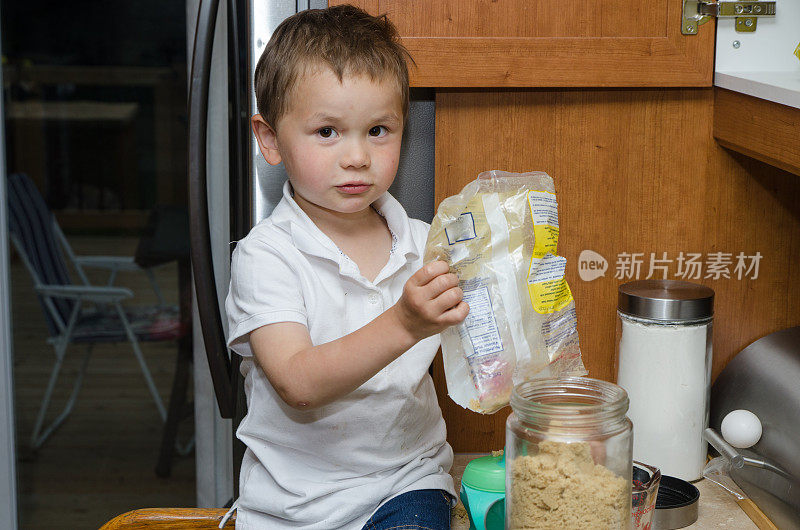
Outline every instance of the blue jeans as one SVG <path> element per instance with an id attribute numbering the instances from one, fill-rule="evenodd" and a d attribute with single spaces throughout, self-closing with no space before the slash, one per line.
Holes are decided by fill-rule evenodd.
<path id="1" fill-rule="evenodd" d="M 451 496 L 443 490 L 435 489 L 410 491 L 395 497 L 379 508 L 367 522 L 362 530 L 450 530 L 450 508 Z"/>

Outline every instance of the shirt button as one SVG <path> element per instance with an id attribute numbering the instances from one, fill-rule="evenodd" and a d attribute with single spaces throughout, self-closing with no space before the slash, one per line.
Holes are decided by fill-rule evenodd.
<path id="1" fill-rule="evenodd" d="M 374 304 L 378 304 L 380 301 L 380 297 L 376 292 L 375 294 L 374 292 L 369 294 L 368 299 L 369 303 Z"/>

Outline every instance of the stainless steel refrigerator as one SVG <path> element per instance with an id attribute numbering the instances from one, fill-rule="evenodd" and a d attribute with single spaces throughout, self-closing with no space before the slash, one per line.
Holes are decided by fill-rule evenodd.
<path id="1" fill-rule="evenodd" d="M 244 448 L 235 439 L 234 430 L 247 410 L 241 387 L 238 358 L 227 349 L 224 301 L 228 289 L 231 253 L 237 240 L 243 237 L 255 223 L 268 216 L 281 197 L 286 175 L 283 166 L 270 166 L 263 160 L 250 130 L 249 117 L 257 112 L 252 80 L 256 62 L 277 25 L 284 19 L 301 10 L 326 7 L 327 2 L 322 0 L 187 0 L 187 44 L 189 51 L 189 181 L 192 257 L 196 299 L 194 323 L 195 336 L 194 369 L 197 487 L 198 507 L 217 507 L 225 505 L 238 493 L 238 470 Z M 434 152 L 434 104 L 432 91 L 416 87 L 412 93 L 398 175 L 390 191 L 405 207 L 409 215 L 430 222 L 433 215 Z"/>

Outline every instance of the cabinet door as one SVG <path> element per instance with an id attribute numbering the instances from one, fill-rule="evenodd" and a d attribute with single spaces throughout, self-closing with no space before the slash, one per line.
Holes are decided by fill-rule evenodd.
<path id="1" fill-rule="evenodd" d="M 697 35 L 685 36 L 681 34 L 682 0 L 412 0 L 330 0 L 330 4 L 352 3 L 373 14 L 386 14 L 396 25 L 416 64 L 411 76 L 413 86 L 434 87 L 644 87 L 710 86 L 712 82 L 714 53 L 714 22 L 704 24 Z"/>

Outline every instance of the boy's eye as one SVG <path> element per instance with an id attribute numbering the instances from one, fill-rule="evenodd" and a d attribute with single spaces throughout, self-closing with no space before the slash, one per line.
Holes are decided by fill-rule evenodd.
<path id="1" fill-rule="evenodd" d="M 318 130 L 318 134 L 323 138 L 330 138 L 334 135 L 334 131 L 333 128 L 329 127 L 323 127 Z"/>
<path id="2" fill-rule="evenodd" d="M 387 133 L 387 129 L 383 126 L 373 126 L 369 131 L 369 135 L 373 137 L 378 137 L 382 136 Z"/>

